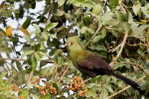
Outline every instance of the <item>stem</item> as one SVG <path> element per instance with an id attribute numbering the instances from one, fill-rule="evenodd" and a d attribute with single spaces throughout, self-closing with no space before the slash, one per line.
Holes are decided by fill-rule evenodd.
<path id="1" fill-rule="evenodd" d="M 122 42 L 120 45 L 120 49 L 116 57 L 114 58 L 113 59 L 111 63 L 110 64 L 111 67 L 120 56 L 122 52 L 126 42 L 128 36 L 128 32 L 126 32 Z"/>
<path id="2" fill-rule="evenodd" d="M 65 70 L 62 74 L 62 75 L 59 80 L 58 82 L 62 81 L 62 80 L 68 71 L 69 69 L 68 65 L 65 69 Z"/>
<path id="3" fill-rule="evenodd" d="M 86 48 L 93 39 L 94 39 L 97 34 L 97 32 L 98 34 L 100 30 L 101 31 L 103 27 L 103 25 L 100 26 L 99 25 L 97 29 L 91 38 L 86 44 L 85 46 Z"/>

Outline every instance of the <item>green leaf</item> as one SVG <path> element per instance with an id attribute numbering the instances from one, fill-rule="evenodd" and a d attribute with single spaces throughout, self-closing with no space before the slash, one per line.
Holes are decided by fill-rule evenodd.
<path id="1" fill-rule="evenodd" d="M 143 7 L 141 7 L 142 12 L 143 12 L 146 17 L 149 15 L 149 3 L 148 3 Z"/>
<path id="2" fill-rule="evenodd" d="M 27 17 L 27 18 L 23 24 L 22 27 L 25 29 L 27 29 L 31 22 L 32 17 L 31 19 L 31 17 Z"/>
<path id="3" fill-rule="evenodd" d="M 35 51 L 30 49 L 28 50 L 24 50 L 24 54 L 25 56 L 30 55 Z"/>
<path id="4" fill-rule="evenodd" d="M 95 45 L 93 47 L 93 45 L 89 47 L 90 49 L 98 51 L 107 51 L 107 48 L 106 50 L 105 46 L 97 44 Z"/>
<path id="5" fill-rule="evenodd" d="M 92 10 L 93 14 L 98 15 L 101 13 L 102 9 L 102 8 L 101 4 L 96 4 L 93 8 L 93 12 Z"/>
<path id="6" fill-rule="evenodd" d="M 134 7 L 132 7 L 133 11 L 135 14 L 136 15 L 140 15 L 141 9 L 141 4 L 139 3 L 136 4 L 132 6 Z"/>
<path id="7" fill-rule="evenodd" d="M 28 99 L 29 97 L 29 91 L 26 89 L 24 89 L 19 92 L 19 96 L 22 96 L 24 99 Z"/>
<path id="8" fill-rule="evenodd" d="M 5 32 L 1 27 L 0 30 L 0 35 L 1 37 L 2 33 L 6 33 Z"/>
<path id="9" fill-rule="evenodd" d="M 49 31 L 57 26 L 58 24 L 56 21 L 55 23 L 51 23 L 47 24 L 46 28 L 44 29 L 47 31 Z"/>
<path id="10" fill-rule="evenodd" d="M 5 62 L 5 60 L 1 59 L 0 60 L 0 66 L 3 66 Z M 1 69 L 2 71 L 2 68 Z"/>
<path id="11" fill-rule="evenodd" d="M 63 5 L 64 4 L 66 0 L 58 0 L 58 3 L 59 7 Z"/>
<path id="12" fill-rule="evenodd" d="M 2 17 L 11 17 L 12 16 L 12 12 L 14 12 L 10 9 L 0 9 L 0 13 Z"/>
<path id="13" fill-rule="evenodd" d="M 34 54 L 28 58 L 28 64 L 32 66 L 32 67 L 33 72 L 36 68 L 37 64 L 37 60 L 35 55 Z"/>
<path id="14" fill-rule="evenodd" d="M 43 96 L 42 94 L 39 99 L 52 99 L 52 96 L 49 94 L 45 95 Z"/>
<path id="15" fill-rule="evenodd" d="M 89 88 L 87 92 L 87 97 L 94 97 L 95 98 L 97 94 L 96 95 L 96 91 L 95 88 Z"/>
<path id="16" fill-rule="evenodd" d="M 15 82 L 15 84 L 20 85 L 24 83 L 25 83 L 25 73 L 23 72 L 15 72 L 14 75 L 13 79 Z"/>
<path id="17" fill-rule="evenodd" d="M 115 69 L 116 71 L 116 69 L 124 67 L 126 64 L 122 63 L 118 63 L 116 64 L 115 64 L 113 69 Z"/>
<path id="18" fill-rule="evenodd" d="M 40 33 L 43 35 L 40 35 L 40 38 L 43 42 L 48 40 L 48 32 L 45 31 Z"/>
<path id="19" fill-rule="evenodd" d="M 107 12 L 102 16 L 101 16 L 100 20 L 103 25 L 107 25 L 114 26 L 119 24 L 120 23 L 119 20 L 116 19 L 116 15 L 112 12 Z"/>
<path id="20" fill-rule="evenodd" d="M 109 4 L 110 8 L 114 9 L 115 8 L 118 6 L 119 2 L 119 0 L 109 0 Z"/>
<path id="21" fill-rule="evenodd" d="M 69 0 L 69 2 L 77 6 L 83 7 L 87 7 L 90 8 L 94 7 L 95 4 L 96 3 L 91 0 Z"/>
<path id="22" fill-rule="evenodd" d="M 39 25 L 35 24 L 33 24 L 34 30 L 35 28 L 34 33 L 37 34 L 41 33 L 41 29 L 40 29 Z"/>
<path id="23" fill-rule="evenodd" d="M 93 29 L 89 28 L 85 26 L 83 26 L 80 31 L 82 34 L 86 34 L 87 35 L 93 33 L 94 33 Z"/>
<path id="24" fill-rule="evenodd" d="M 87 25 L 91 24 L 92 22 L 92 17 L 89 15 L 88 15 L 84 17 L 83 20 L 84 24 Z"/>

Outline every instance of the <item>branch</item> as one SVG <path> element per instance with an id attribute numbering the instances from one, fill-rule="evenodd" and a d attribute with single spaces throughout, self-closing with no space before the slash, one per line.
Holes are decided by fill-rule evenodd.
<path id="1" fill-rule="evenodd" d="M 27 83 L 28 84 L 30 84 L 30 82 L 32 79 L 34 72 L 35 71 L 31 71 L 28 78 Z"/>
<path id="2" fill-rule="evenodd" d="M 62 80 L 68 71 L 69 69 L 68 65 L 65 69 L 65 70 L 62 74 L 62 75 L 59 80 L 58 82 L 62 81 Z"/>
<path id="3" fill-rule="evenodd" d="M 120 45 L 117 46 L 120 46 L 120 49 L 116 57 L 114 58 L 113 59 L 111 63 L 110 64 L 111 67 L 120 56 L 122 52 L 126 42 L 128 36 L 128 32 L 126 32 L 122 42 Z"/>
<path id="4" fill-rule="evenodd" d="M 117 50 L 121 47 L 121 44 L 120 44 L 114 48 L 108 51 L 111 52 L 115 52 Z"/>
<path id="5" fill-rule="evenodd" d="M 85 46 L 86 48 L 93 39 L 94 39 L 98 32 L 102 30 L 103 26 L 102 24 L 100 27 L 99 25 L 97 29 L 91 38 L 86 44 Z"/>
<path id="6" fill-rule="evenodd" d="M 109 96 L 107 99 L 111 99 L 111 98 L 116 96 L 121 93 L 130 88 L 132 86 L 127 86 L 117 92 Z M 138 82 L 143 80 L 146 76 L 144 76 L 140 78 L 136 81 Z"/>

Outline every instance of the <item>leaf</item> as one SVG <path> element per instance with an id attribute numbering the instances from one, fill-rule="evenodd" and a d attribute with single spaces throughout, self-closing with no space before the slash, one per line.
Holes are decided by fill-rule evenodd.
<path id="1" fill-rule="evenodd" d="M 149 13 L 149 3 L 148 3 L 143 7 L 141 7 L 141 9 L 145 16 L 148 17 Z"/>
<path id="2" fill-rule="evenodd" d="M 95 3 L 91 0 L 69 0 L 69 2 L 77 6 L 83 7 L 87 7 L 90 8 L 94 7 Z"/>
<path id="3" fill-rule="evenodd" d="M 100 20 L 103 25 L 107 25 L 114 26 L 119 24 L 119 19 L 118 21 L 115 17 L 116 15 L 112 12 L 106 12 L 103 16 L 102 15 Z"/>
<path id="4" fill-rule="evenodd" d="M 57 26 L 59 24 L 56 22 L 54 23 L 50 23 L 46 26 L 45 30 L 48 31 L 49 31 Z"/>
<path id="5" fill-rule="evenodd" d="M 59 7 L 63 5 L 64 4 L 66 0 L 58 0 L 58 3 Z"/>
<path id="6" fill-rule="evenodd" d="M 43 31 L 43 32 L 40 33 L 43 35 L 40 36 L 41 40 L 46 41 L 48 40 L 48 32 Z"/>
<path id="7" fill-rule="evenodd" d="M 0 66 L 3 66 L 5 62 L 5 60 L 1 59 L 0 60 Z M 2 67 L 0 71 L 4 69 Z"/>
<path id="8" fill-rule="evenodd" d="M 92 17 L 89 15 L 88 15 L 84 17 L 83 20 L 84 24 L 88 26 L 88 25 L 92 23 Z"/>
<path id="9" fill-rule="evenodd" d="M 32 66 L 32 67 L 33 72 L 36 68 L 37 63 L 37 59 L 36 59 L 35 55 L 33 55 L 29 57 L 28 60 L 28 64 Z"/>
<path id="10" fill-rule="evenodd" d="M 91 33 L 94 33 L 93 29 L 89 28 L 85 26 L 83 26 L 80 31 L 82 34 L 86 34 L 87 35 Z"/>
<path id="11" fill-rule="evenodd" d="M 31 22 L 31 17 L 27 17 L 27 18 L 23 24 L 22 27 L 23 29 L 27 29 Z"/>
<path id="12" fill-rule="evenodd" d="M 89 48 L 93 50 L 100 51 L 106 51 L 108 50 L 104 47 L 106 46 L 101 45 L 97 44 L 99 45 L 95 44 L 97 45 L 93 45 L 90 47 Z"/>
<path id="13" fill-rule="evenodd" d="M 131 32 L 131 36 L 134 36 L 138 38 L 144 38 L 144 35 L 147 33 L 143 32 L 149 27 L 149 25 L 144 25 L 146 24 L 139 26 L 137 25 L 139 24 L 133 23 L 131 25 L 131 30 L 134 32 Z"/>
<path id="14" fill-rule="evenodd" d="M 39 99 L 52 99 L 52 96 L 49 94 L 45 95 L 43 96 L 42 94 Z"/>
<path id="15" fill-rule="evenodd" d="M 106 30 L 104 29 L 103 28 L 99 34 L 98 32 L 98 35 L 91 41 L 94 43 L 96 43 L 100 41 L 100 40 L 105 38 L 106 34 Z"/>
<path id="16" fill-rule="evenodd" d="M 120 0 L 109 0 L 109 5 L 111 9 L 112 7 L 112 9 L 116 8 L 117 5 L 118 7 L 119 1 Z"/>
<path id="17" fill-rule="evenodd" d="M 93 88 L 89 88 L 87 92 L 87 97 L 94 97 L 95 98 L 97 94 L 96 95 L 96 90 Z"/>
<path id="18" fill-rule="evenodd" d="M 6 17 L 11 17 L 12 16 L 12 12 L 14 12 L 10 9 L 5 10 L 7 9 L 0 9 L 0 12 L 1 16 Z"/>
<path id="19" fill-rule="evenodd" d="M 101 4 L 97 4 L 93 7 L 93 11 L 92 11 L 95 15 L 99 15 L 101 13 L 102 9 L 102 8 Z"/>
<path id="20" fill-rule="evenodd" d="M 6 32 L 1 28 L 0 29 L 0 36 L 4 35 L 2 34 Z"/>
<path id="21" fill-rule="evenodd" d="M 6 32 L 6 36 L 11 37 L 12 37 L 13 31 L 12 33 L 13 29 L 11 26 L 8 26 L 6 29 L 5 34 Z"/>
<path id="22" fill-rule="evenodd" d="M 20 91 L 19 94 L 19 99 L 28 99 L 29 97 L 29 91 L 25 89 L 24 89 Z"/>
<path id="23" fill-rule="evenodd" d="M 16 18 L 16 19 L 23 18 L 25 10 L 24 11 L 23 5 L 20 5 L 19 8 L 19 10 L 15 12 Z"/>
<path id="24" fill-rule="evenodd" d="M 136 3 L 138 4 L 133 5 L 133 8 L 132 6 L 133 11 L 135 14 L 136 15 L 140 15 L 141 7 L 140 3 Z"/>
<path id="25" fill-rule="evenodd" d="M 118 11 L 117 13 L 116 11 L 116 15 L 119 21 L 122 21 L 127 22 L 128 20 L 128 14 L 126 13 L 122 13 Z"/>
<path id="26" fill-rule="evenodd" d="M 35 28 L 34 33 L 38 34 L 41 33 L 41 29 L 40 29 L 39 25 L 35 24 L 33 24 L 34 30 Z"/>
<path id="27" fill-rule="evenodd" d="M 120 68 L 125 67 L 126 64 L 124 63 L 118 63 L 114 65 L 113 69 L 115 70 Z"/>
<path id="28" fill-rule="evenodd" d="M 30 49 L 29 49 L 25 49 L 27 50 L 24 50 L 24 54 L 25 56 L 30 55 L 35 51 Z"/>

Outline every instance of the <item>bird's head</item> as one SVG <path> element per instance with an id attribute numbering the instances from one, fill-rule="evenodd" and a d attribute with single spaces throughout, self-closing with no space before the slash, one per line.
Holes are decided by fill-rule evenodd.
<path id="1" fill-rule="evenodd" d="M 74 37 L 69 37 L 66 44 L 67 47 L 71 47 L 71 46 L 79 44 L 79 40 L 80 40 L 78 36 L 72 36 Z"/>
<path id="2" fill-rule="evenodd" d="M 66 45 L 66 46 L 69 52 L 70 51 L 74 51 L 72 52 L 77 51 L 82 49 L 82 48 L 79 37 L 77 36 L 72 36 L 74 37 L 69 37 L 65 45 Z"/>

